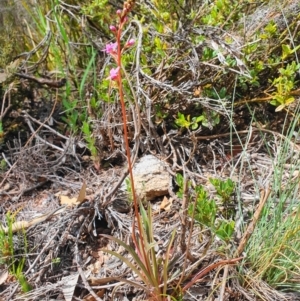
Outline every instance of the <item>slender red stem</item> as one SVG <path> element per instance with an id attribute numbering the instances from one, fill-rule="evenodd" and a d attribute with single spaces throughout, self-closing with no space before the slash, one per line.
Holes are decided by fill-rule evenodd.
<path id="1" fill-rule="evenodd" d="M 121 58 L 122 58 L 121 36 L 123 24 L 120 22 L 116 36 L 116 41 L 118 46 L 117 53 L 117 65 L 119 68 L 117 80 L 120 99 L 122 114 L 123 123 L 124 139 L 129 171 L 131 186 L 133 197 L 135 216 L 137 220 L 139 235 L 143 235 L 141 222 L 138 208 L 138 204 L 135 191 L 134 181 L 132 167 L 130 150 L 128 141 L 127 122 L 127 117 L 124 97 L 121 72 L 122 68 L 122 62 Z M 144 242 L 141 236 L 142 251 L 142 255 L 138 243 L 136 239 L 135 230 L 135 218 L 133 224 L 133 230 L 132 237 L 137 250 L 138 254 L 141 259 L 145 259 L 147 257 Z M 150 270 L 151 268 L 148 264 L 148 260 L 143 260 L 147 267 L 147 270 Z"/>

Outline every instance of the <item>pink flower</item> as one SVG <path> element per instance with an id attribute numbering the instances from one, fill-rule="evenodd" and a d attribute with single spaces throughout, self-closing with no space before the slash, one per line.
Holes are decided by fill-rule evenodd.
<path id="1" fill-rule="evenodd" d="M 126 44 L 127 47 L 130 47 L 134 45 L 135 44 L 135 40 L 134 39 L 130 39 Z"/>
<path id="2" fill-rule="evenodd" d="M 112 25 L 111 26 L 110 24 L 109 29 L 114 32 L 118 30 L 117 29 L 116 26 Z"/>
<path id="3" fill-rule="evenodd" d="M 112 54 L 116 53 L 118 48 L 118 44 L 115 42 L 116 43 L 112 43 L 106 44 L 104 51 L 108 54 Z"/>
<path id="4" fill-rule="evenodd" d="M 121 15 L 122 14 L 122 10 L 119 9 L 116 11 L 117 15 Z"/>
<path id="5" fill-rule="evenodd" d="M 108 79 L 113 80 L 117 80 L 119 73 L 120 67 L 116 67 L 118 68 L 112 68 L 109 73 L 110 73 Z"/>

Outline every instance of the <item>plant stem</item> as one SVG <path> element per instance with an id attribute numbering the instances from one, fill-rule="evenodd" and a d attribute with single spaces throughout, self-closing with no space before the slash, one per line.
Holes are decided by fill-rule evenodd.
<path id="1" fill-rule="evenodd" d="M 133 198 L 134 206 L 135 217 L 137 220 L 138 230 L 141 236 L 142 234 L 142 224 L 140 218 L 135 190 L 133 174 L 131 161 L 131 157 L 129 145 L 128 141 L 127 122 L 127 118 L 125 104 L 121 73 L 122 67 L 122 61 L 121 34 L 123 25 L 124 24 L 120 23 L 116 36 L 116 41 L 118 46 L 117 51 L 117 65 L 119 68 L 117 81 L 120 99 L 122 114 L 125 145 L 126 152 L 128 164 L 128 168 L 129 172 Z M 135 219 L 133 221 L 133 226 L 132 237 L 137 250 L 138 254 L 142 259 L 146 258 L 146 252 L 144 243 L 143 238 L 141 238 L 142 250 L 143 254 L 140 253 L 140 249 L 137 242 L 135 232 Z M 152 268 L 148 265 L 148 260 L 143 260 L 144 264 L 145 262 L 148 270 Z"/>

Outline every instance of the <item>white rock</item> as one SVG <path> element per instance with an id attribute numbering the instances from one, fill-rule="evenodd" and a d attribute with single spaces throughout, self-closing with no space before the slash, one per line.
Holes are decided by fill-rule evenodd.
<path id="1" fill-rule="evenodd" d="M 170 174 L 168 172 L 166 168 L 166 164 L 162 161 L 152 155 L 146 155 L 139 160 L 134 166 L 133 171 L 134 181 L 136 194 L 139 199 L 149 201 L 154 199 L 154 198 L 168 194 L 168 190 L 170 178 Z M 126 190 L 126 186 L 125 181 L 122 186 L 122 190 Z"/>

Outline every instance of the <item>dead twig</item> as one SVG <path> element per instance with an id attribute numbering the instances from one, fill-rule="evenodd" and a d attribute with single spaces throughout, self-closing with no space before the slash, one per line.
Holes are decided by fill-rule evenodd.
<path id="1" fill-rule="evenodd" d="M 261 191 L 261 196 L 259 204 L 257 209 L 254 214 L 253 219 L 249 225 L 248 225 L 247 229 L 244 234 L 237 249 L 235 253 L 235 256 L 240 256 L 244 249 L 249 239 L 255 228 L 257 222 L 260 216 L 266 202 L 270 194 L 271 190 L 268 188 Z"/>
<path id="2" fill-rule="evenodd" d="M 29 222 L 24 220 L 15 222 L 12 225 L 12 232 L 14 233 L 18 231 L 23 229 L 27 229 L 30 227 L 38 224 L 45 221 L 53 216 L 63 212 L 65 211 L 66 207 L 60 207 L 53 210 L 50 214 L 46 214 L 34 219 L 30 221 Z M 1 225 L 0 226 L 4 232 L 4 233 L 8 233 L 9 228 Z"/>
<path id="3" fill-rule="evenodd" d="M 0 121 L 1 123 L 3 119 L 8 112 L 11 107 L 11 91 L 14 90 L 14 82 L 10 84 L 8 89 L 5 92 L 3 97 L 1 110 L 0 117 Z M 5 105 L 6 99 L 8 99 L 8 102 L 5 108 Z"/>
<path id="4" fill-rule="evenodd" d="M 27 79 L 35 82 L 41 85 L 46 85 L 51 88 L 59 88 L 63 87 L 66 83 L 67 82 L 66 78 L 65 78 L 58 80 L 54 80 L 46 78 L 38 78 L 32 75 L 30 75 L 23 73 L 16 73 L 14 74 L 18 76 L 21 78 Z"/>
<path id="5" fill-rule="evenodd" d="M 211 264 L 202 270 L 193 277 L 191 281 L 182 288 L 182 292 L 184 292 L 188 289 L 198 281 L 206 275 L 212 270 L 219 266 L 231 264 L 234 264 L 244 258 L 242 257 L 238 257 L 238 258 L 226 260 L 222 260 L 216 263 Z"/>
<path id="6" fill-rule="evenodd" d="M 225 290 L 226 282 L 228 275 L 228 271 L 229 267 L 230 266 L 226 265 L 225 264 L 224 271 L 222 279 L 222 282 L 220 290 L 219 298 L 218 301 L 222 301 L 226 299 L 224 299 Z"/>

